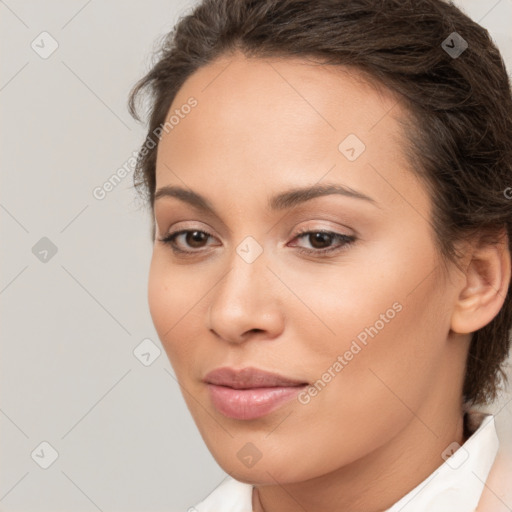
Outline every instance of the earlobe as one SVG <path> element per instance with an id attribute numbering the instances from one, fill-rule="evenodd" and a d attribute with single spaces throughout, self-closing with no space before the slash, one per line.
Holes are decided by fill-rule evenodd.
<path id="1" fill-rule="evenodd" d="M 461 334 L 475 332 L 491 322 L 501 309 L 506 297 L 511 277 L 511 257 L 508 245 L 508 238 L 505 232 L 498 243 L 480 243 L 472 248 L 473 253 L 466 270 L 464 283 L 454 307 L 451 322 L 451 330 Z"/>

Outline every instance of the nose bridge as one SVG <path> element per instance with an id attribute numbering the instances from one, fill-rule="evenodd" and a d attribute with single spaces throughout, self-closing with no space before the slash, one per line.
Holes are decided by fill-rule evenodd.
<path id="1" fill-rule="evenodd" d="M 261 286 L 268 282 L 267 258 L 263 253 L 263 247 L 252 237 L 247 237 L 235 247 L 229 259 L 229 271 L 219 284 L 216 296 L 218 301 L 228 301 L 224 306 L 234 306 L 245 309 L 256 306 L 263 298 L 263 290 L 265 287 L 269 296 L 270 290 L 268 286 Z"/>
<path id="2" fill-rule="evenodd" d="M 248 331 L 256 329 L 266 331 L 273 336 L 282 326 L 282 313 L 279 299 L 275 296 L 276 290 L 269 280 L 272 274 L 267 267 L 268 261 L 261 244 L 252 237 L 247 235 L 234 249 L 229 259 L 229 267 L 228 271 L 216 286 L 209 305 L 209 327 L 222 337 L 234 341 L 240 341 L 243 334 Z"/>

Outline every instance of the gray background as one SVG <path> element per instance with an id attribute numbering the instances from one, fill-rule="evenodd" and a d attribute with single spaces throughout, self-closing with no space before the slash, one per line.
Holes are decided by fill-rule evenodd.
<path id="1" fill-rule="evenodd" d="M 0 201 L 2 275 L 0 281 L 1 319 L 0 511 L 10 511 L 184 511 L 205 496 L 226 476 L 206 449 L 184 403 L 171 368 L 155 332 L 147 305 L 147 278 L 151 252 L 149 215 L 133 191 L 131 173 L 101 201 L 92 192 L 126 163 L 143 140 L 144 129 L 130 118 L 125 104 L 131 86 L 149 68 L 152 48 L 159 35 L 168 31 L 193 2 L 170 0 L 134 1 L 76 0 L 70 1 L 0 0 L 1 52 L 0 84 L 2 181 Z M 512 41 L 509 26 L 512 15 L 512 0 L 461 0 L 458 4 L 491 32 L 512 70 Z M 512 397 L 510 393 L 488 410 L 496 411 L 499 436 L 511 452 Z M 133 349 L 149 337 L 150 355 L 137 359 Z M 40 56 L 51 49 L 51 39 L 39 35 L 46 30 L 59 46 L 47 59 Z M 59 456 L 46 470 L 40 466 L 51 462 L 51 450 L 41 442 L 50 443 Z"/>

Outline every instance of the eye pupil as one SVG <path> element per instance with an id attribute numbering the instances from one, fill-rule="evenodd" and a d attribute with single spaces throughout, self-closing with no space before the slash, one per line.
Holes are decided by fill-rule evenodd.
<path id="1" fill-rule="evenodd" d="M 322 233 L 318 232 L 311 235 L 309 236 L 313 238 L 311 240 L 315 242 L 310 244 L 315 248 L 324 248 L 327 246 L 329 246 L 332 241 L 332 235 L 331 235 L 327 233 Z M 317 242 L 320 242 L 320 246 L 317 245 Z"/>
<path id="2" fill-rule="evenodd" d="M 207 236 L 209 236 L 205 233 L 200 231 L 190 231 L 190 232 L 186 234 L 186 240 L 187 244 L 191 247 L 202 247 L 201 243 L 205 241 Z"/>

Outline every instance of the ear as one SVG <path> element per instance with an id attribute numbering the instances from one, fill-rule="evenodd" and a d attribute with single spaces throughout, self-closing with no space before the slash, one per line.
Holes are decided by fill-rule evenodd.
<path id="1" fill-rule="evenodd" d="M 490 242 L 481 236 L 470 248 L 471 253 L 465 274 L 465 278 L 452 314 L 451 325 L 451 330 L 457 333 L 469 333 L 477 331 L 492 321 L 502 308 L 507 294 L 511 276 L 511 258 L 506 231 L 503 231 L 499 241 Z"/>

